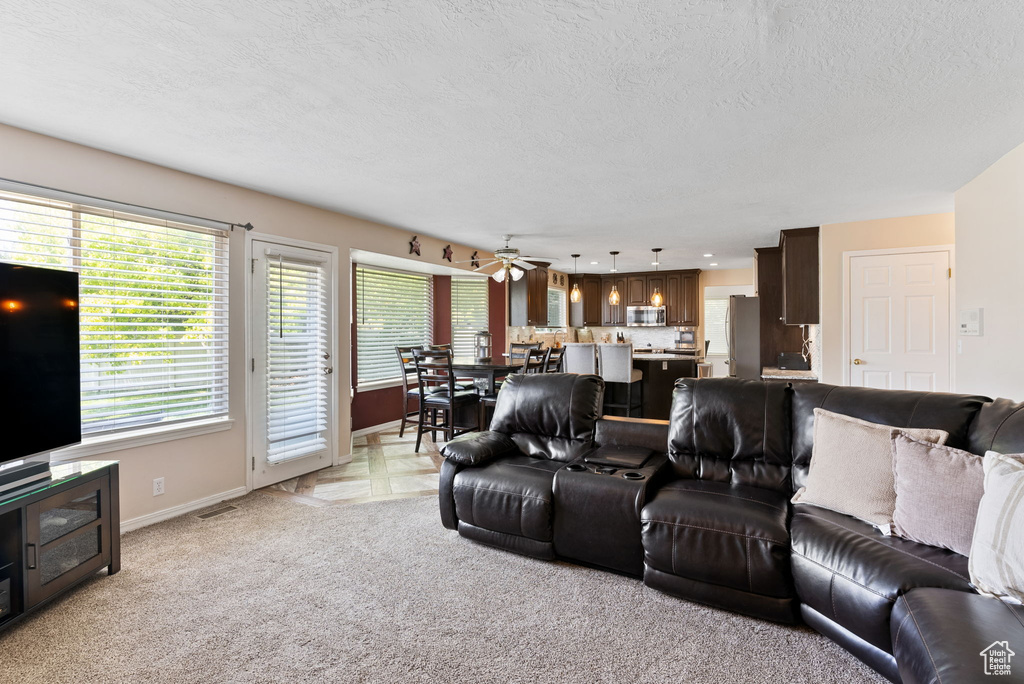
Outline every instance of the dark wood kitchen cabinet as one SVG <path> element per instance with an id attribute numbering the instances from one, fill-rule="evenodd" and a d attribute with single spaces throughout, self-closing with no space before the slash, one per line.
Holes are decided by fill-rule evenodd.
<path id="1" fill-rule="evenodd" d="M 803 340 L 801 327 L 786 325 L 783 314 L 783 288 L 782 247 L 755 249 L 756 292 L 760 302 L 760 354 L 762 366 L 776 366 L 778 354 L 784 352 L 801 352 Z"/>
<path id="2" fill-rule="evenodd" d="M 625 312 L 627 304 L 627 279 L 622 275 L 601 276 L 602 325 L 608 327 L 625 325 Z M 608 301 L 613 287 L 619 292 L 619 303 L 613 305 Z"/>
<path id="3" fill-rule="evenodd" d="M 816 324 L 820 323 L 819 304 L 819 227 L 814 227 L 781 231 L 780 245 L 781 251 L 782 289 L 782 315 L 784 323 L 788 325 L 801 325 Z"/>
<path id="4" fill-rule="evenodd" d="M 569 326 L 574 327 L 601 326 L 602 320 L 601 280 L 600 275 L 584 275 L 570 276 L 569 285 L 570 292 L 574 284 L 579 286 L 581 301 L 577 303 L 569 303 Z"/>
<path id="5" fill-rule="evenodd" d="M 627 285 L 627 291 L 626 302 L 628 306 L 645 306 L 650 304 L 649 300 L 648 279 L 644 273 L 631 274 L 626 277 Z"/>
<path id="6" fill-rule="evenodd" d="M 519 281 L 509 280 L 509 325 L 514 326 L 547 326 L 548 263 L 535 263 L 536 268 L 528 270 Z"/>
<path id="7" fill-rule="evenodd" d="M 665 295 L 666 317 L 666 325 L 676 325 L 697 326 L 699 322 L 699 269 L 685 271 L 667 272 L 663 274 L 665 285 L 662 291 Z"/>

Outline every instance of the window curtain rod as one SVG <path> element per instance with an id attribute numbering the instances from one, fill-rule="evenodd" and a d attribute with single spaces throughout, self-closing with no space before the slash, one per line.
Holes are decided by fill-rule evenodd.
<path id="1" fill-rule="evenodd" d="M 226 222 L 212 219 L 136 205 L 75 193 L 38 185 L 0 178 L 0 190 L 42 197 L 49 199 L 143 216 L 148 218 L 195 225 L 215 230 L 232 231 L 237 227 L 250 231 L 254 229 L 250 222 L 242 223 Z"/>

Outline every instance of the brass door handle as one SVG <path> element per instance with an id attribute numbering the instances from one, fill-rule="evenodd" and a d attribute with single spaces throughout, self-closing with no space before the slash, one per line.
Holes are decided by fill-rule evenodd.
<path id="1" fill-rule="evenodd" d="M 856 358 L 853 360 L 853 364 L 856 365 L 860 365 L 865 362 L 858 358 Z"/>

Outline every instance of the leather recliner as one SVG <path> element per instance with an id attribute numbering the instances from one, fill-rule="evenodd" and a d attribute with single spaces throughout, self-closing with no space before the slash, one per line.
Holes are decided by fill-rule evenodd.
<path id="1" fill-rule="evenodd" d="M 803 620 L 893 681 L 900 681 L 893 653 L 890 622 L 893 606 L 900 596 L 915 587 L 934 587 L 971 592 L 966 557 L 950 551 L 895 537 L 884 537 L 876 528 L 858 519 L 811 505 L 795 505 L 791 526 L 793 574 Z M 968 449 L 970 428 L 988 398 L 977 396 L 833 386 L 809 383 L 792 386 L 793 491 L 805 484 L 813 446 L 814 407 L 886 425 L 935 428 L 949 432 L 948 446 Z"/>
<path id="2" fill-rule="evenodd" d="M 642 511 L 642 531 L 645 556 L 644 582 L 649 586 L 685 598 L 758 617 L 784 622 L 797 621 L 797 606 L 789 563 L 790 451 L 788 384 L 720 378 L 677 380 L 673 398 L 668 449 L 671 480 L 661 487 Z"/>
<path id="3" fill-rule="evenodd" d="M 439 484 L 440 509 L 443 524 L 470 539 L 541 559 L 555 559 L 553 540 L 554 506 L 552 492 L 555 473 L 565 465 L 591 450 L 603 398 L 604 383 L 598 376 L 569 374 L 516 374 L 508 377 L 499 393 L 489 431 L 468 434 L 445 445 Z"/>

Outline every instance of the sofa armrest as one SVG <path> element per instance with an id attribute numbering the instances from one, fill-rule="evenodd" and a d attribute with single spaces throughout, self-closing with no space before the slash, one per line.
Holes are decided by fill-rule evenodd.
<path id="1" fill-rule="evenodd" d="M 447 443 L 440 453 L 447 461 L 465 466 L 477 466 L 505 456 L 514 455 L 520 453 L 520 449 L 510 437 L 503 433 L 491 431 L 467 433 Z"/>

